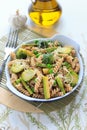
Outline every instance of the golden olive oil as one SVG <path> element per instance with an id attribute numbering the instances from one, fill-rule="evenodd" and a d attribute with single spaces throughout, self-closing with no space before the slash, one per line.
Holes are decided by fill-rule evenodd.
<path id="1" fill-rule="evenodd" d="M 61 6 L 55 1 L 57 0 L 36 0 L 31 6 L 28 11 L 29 15 L 33 22 L 39 25 L 46 26 L 52 25 L 59 20 L 60 16 L 61 16 L 62 12 Z"/>

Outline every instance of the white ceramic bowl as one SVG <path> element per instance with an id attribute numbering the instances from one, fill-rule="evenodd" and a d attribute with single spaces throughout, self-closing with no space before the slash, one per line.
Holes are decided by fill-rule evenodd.
<path id="1" fill-rule="evenodd" d="M 62 96 L 49 99 L 40 99 L 29 97 L 25 95 L 20 92 L 12 85 L 10 81 L 10 77 L 8 69 L 8 63 L 10 60 L 10 55 L 7 61 L 5 71 L 6 69 L 7 84 L 7 86 L 13 93 L 22 98 L 29 101 L 39 101 L 43 102 L 50 101 L 58 100 L 65 97 L 69 95 L 78 88 L 81 83 L 83 78 L 84 72 L 84 67 L 82 57 L 81 58 L 80 54 L 79 50 L 80 52 L 80 48 L 79 44 L 76 43 L 76 42 L 69 38 L 65 36 L 61 35 L 54 35 L 53 37 L 49 38 L 43 38 L 35 39 L 28 41 L 25 43 L 23 44 L 27 44 L 31 43 L 36 40 L 57 40 L 63 44 L 64 45 L 70 45 L 74 47 L 76 51 L 76 54 L 79 60 L 80 66 L 79 78 L 77 83 L 76 86 L 72 89 L 73 90 L 69 92 Z M 18 46 L 15 50 L 16 53 L 17 49 L 22 45 Z"/>

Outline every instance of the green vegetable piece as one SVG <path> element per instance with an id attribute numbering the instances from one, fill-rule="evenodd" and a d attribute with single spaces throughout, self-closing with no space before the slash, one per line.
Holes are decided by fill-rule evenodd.
<path id="1" fill-rule="evenodd" d="M 16 53 L 16 57 L 19 59 L 26 59 L 27 56 L 31 56 L 30 57 L 34 56 L 34 53 L 31 51 L 27 50 L 23 48 L 19 48 L 17 52 Z"/>
<path id="2" fill-rule="evenodd" d="M 17 83 L 15 82 L 12 83 L 15 88 L 16 88 Z"/>
<path id="3" fill-rule="evenodd" d="M 55 79 L 54 82 L 53 86 L 57 86 L 57 83 Z"/>
<path id="4" fill-rule="evenodd" d="M 35 65 L 38 67 L 44 68 L 48 68 L 50 69 L 55 66 L 51 64 L 38 63 Z"/>
<path id="5" fill-rule="evenodd" d="M 42 63 L 37 63 L 36 66 L 39 67 L 46 68 L 47 67 L 46 64 Z"/>
<path id="6" fill-rule="evenodd" d="M 34 41 L 36 45 L 38 44 L 39 40 L 36 40 Z"/>
<path id="7" fill-rule="evenodd" d="M 49 73 L 52 74 L 53 73 L 53 69 L 49 69 Z"/>
<path id="8" fill-rule="evenodd" d="M 37 44 L 39 48 L 47 48 L 48 46 L 48 42 L 46 41 L 38 41 Z"/>
<path id="9" fill-rule="evenodd" d="M 27 56 L 26 51 L 26 50 L 22 48 L 19 48 L 16 53 L 16 57 L 19 59 L 26 59 Z"/>
<path id="10" fill-rule="evenodd" d="M 56 79 L 58 85 L 60 89 L 63 93 L 64 95 L 65 93 L 65 92 L 64 88 L 63 83 L 60 77 L 57 76 Z"/>
<path id="11" fill-rule="evenodd" d="M 48 81 L 48 77 L 44 76 L 43 77 L 43 83 L 44 93 L 45 99 L 49 99 L 50 97 L 50 90 Z"/>
<path id="12" fill-rule="evenodd" d="M 78 78 L 79 78 L 77 73 L 73 71 L 71 71 L 71 74 L 73 78 L 72 82 L 72 86 L 75 86 L 77 84 L 78 80 Z"/>
<path id="13" fill-rule="evenodd" d="M 70 70 L 70 74 L 69 72 L 65 77 L 68 79 L 70 79 L 68 80 L 72 83 L 71 84 L 73 87 L 77 84 L 78 80 L 79 77 L 77 73 L 72 70 Z"/>
<path id="14" fill-rule="evenodd" d="M 38 51 L 34 50 L 33 52 L 36 56 L 38 53 Z"/>
<path id="15" fill-rule="evenodd" d="M 11 70 L 13 73 L 17 73 L 21 72 L 24 68 L 24 63 L 23 63 L 20 61 L 15 60 L 15 61 L 12 66 L 11 69 Z"/>
<path id="16" fill-rule="evenodd" d="M 63 46 L 65 47 L 60 47 L 57 49 L 58 53 L 61 53 L 68 54 L 72 51 L 72 47 L 70 46 Z"/>
<path id="17" fill-rule="evenodd" d="M 50 64 L 47 64 L 46 67 L 48 68 L 52 68 L 54 66 Z"/>
<path id="18" fill-rule="evenodd" d="M 41 54 L 42 53 L 38 53 L 37 55 L 36 53 L 36 58 L 38 58 Z"/>
<path id="19" fill-rule="evenodd" d="M 30 93 L 31 96 L 33 93 L 32 89 L 28 86 L 26 82 L 21 78 L 21 81 L 26 90 Z"/>
<path id="20" fill-rule="evenodd" d="M 64 63 L 62 64 L 68 68 L 72 67 L 71 66 L 70 63 L 66 62 L 62 62 Z"/>
<path id="21" fill-rule="evenodd" d="M 48 47 L 50 48 L 46 48 L 46 51 L 49 53 L 57 49 L 57 47 Z"/>
<path id="22" fill-rule="evenodd" d="M 33 93 L 35 92 L 34 89 L 34 87 L 31 88 L 31 89 Z"/>
<path id="23" fill-rule="evenodd" d="M 35 75 L 35 71 L 31 69 L 28 69 L 24 71 L 23 72 L 21 76 L 24 81 L 30 81 L 34 76 Z"/>
<path id="24" fill-rule="evenodd" d="M 53 64 L 54 60 L 53 54 L 51 53 L 46 53 L 48 54 L 44 54 L 43 57 L 42 62 L 46 64 Z"/>
<path id="25" fill-rule="evenodd" d="M 21 78 L 20 78 L 15 81 L 17 85 L 18 84 L 21 82 Z"/>

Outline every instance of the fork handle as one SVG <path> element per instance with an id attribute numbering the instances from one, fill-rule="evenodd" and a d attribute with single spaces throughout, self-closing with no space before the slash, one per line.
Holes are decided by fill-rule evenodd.
<path id="1" fill-rule="evenodd" d="M 2 79 L 3 70 L 4 72 L 5 64 L 7 59 L 5 60 L 3 60 L 3 62 L 0 68 L 0 83 Z"/>

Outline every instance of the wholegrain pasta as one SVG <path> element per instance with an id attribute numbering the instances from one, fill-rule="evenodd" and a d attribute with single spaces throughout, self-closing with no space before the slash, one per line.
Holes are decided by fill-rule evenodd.
<path id="1" fill-rule="evenodd" d="M 71 46 L 63 46 L 62 43 L 59 43 L 58 40 L 50 41 L 42 41 L 38 40 L 30 44 L 25 44 L 20 47 L 15 53 L 11 53 L 11 61 L 9 61 L 8 66 L 9 70 L 10 78 L 12 84 L 17 90 L 25 95 L 33 98 L 37 98 L 46 99 L 58 97 L 62 96 L 69 92 L 74 88 L 78 81 L 79 76 L 80 66 L 78 58 L 76 55 L 76 53 L 75 49 Z"/>

